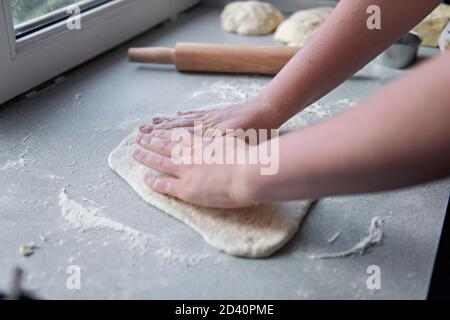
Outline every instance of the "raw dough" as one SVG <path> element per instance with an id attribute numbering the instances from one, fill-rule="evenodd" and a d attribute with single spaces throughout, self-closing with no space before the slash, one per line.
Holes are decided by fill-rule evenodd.
<path id="1" fill-rule="evenodd" d="M 284 18 L 281 12 L 269 3 L 257 1 L 238 1 L 230 3 L 226 6 L 221 15 L 221 20 L 223 29 L 230 32 L 235 32 L 244 35 L 263 35 L 272 33 L 283 20 Z"/>
<path id="2" fill-rule="evenodd" d="M 275 34 L 275 39 L 282 42 L 286 43 L 290 46 L 298 47 L 302 47 L 325 21 L 331 13 L 333 9 L 332 7 L 320 7 L 312 9 L 298 11 L 282 23 L 278 28 Z"/>
<path id="3" fill-rule="evenodd" d="M 423 39 L 422 45 L 427 46 L 438 47 L 438 41 L 441 34 L 443 30 L 450 20 L 450 5 L 441 4 L 417 26 L 412 30 L 422 35 Z"/>
<path id="4" fill-rule="evenodd" d="M 232 255 L 255 258 L 269 256 L 289 241 L 296 232 L 301 222 L 311 205 L 311 201 L 298 201 L 275 204 L 262 205 L 244 209 L 233 210 L 213 209 L 191 205 L 182 201 L 154 192 L 144 184 L 143 179 L 144 174 L 151 170 L 139 164 L 133 160 L 131 154 L 139 146 L 135 143 L 136 131 L 125 139 L 109 156 L 109 166 L 121 176 L 145 201 L 172 216 L 182 221 L 199 233 L 212 246 L 222 251 Z"/>

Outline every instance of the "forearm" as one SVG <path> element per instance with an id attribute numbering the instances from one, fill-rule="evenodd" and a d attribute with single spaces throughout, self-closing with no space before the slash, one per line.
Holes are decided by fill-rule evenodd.
<path id="1" fill-rule="evenodd" d="M 450 82 L 450 52 L 419 67 L 406 76 L 352 109 L 334 118 L 287 135 L 280 138 L 280 162 L 278 174 L 271 176 L 260 176 L 256 170 L 247 172 L 255 201 L 275 201 L 291 199 L 314 198 L 332 195 L 371 192 L 407 186 L 450 175 L 450 94 L 447 87 Z"/>
<path id="2" fill-rule="evenodd" d="M 328 19 L 307 45 L 303 48 L 299 52 L 273 80 L 263 92 L 260 97 L 273 112 L 273 117 L 280 120 L 280 124 L 339 85 L 359 70 L 405 33 L 409 31 L 433 9 L 441 1 L 435 0 L 416 0 L 413 5 L 410 0 L 357 0 L 342 0 Z M 367 20 L 369 16 L 366 11 L 370 5 L 378 5 L 381 9 L 381 30 L 368 30 L 367 25 Z"/>

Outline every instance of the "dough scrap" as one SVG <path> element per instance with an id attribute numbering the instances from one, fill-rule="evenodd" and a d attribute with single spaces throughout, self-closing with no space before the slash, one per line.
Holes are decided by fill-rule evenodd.
<path id="1" fill-rule="evenodd" d="M 319 7 L 317 8 L 298 11 L 282 23 L 278 28 L 275 34 L 274 38 L 279 41 L 286 43 L 290 46 L 298 47 L 302 47 L 325 21 L 334 9 L 331 7 Z"/>
<path id="2" fill-rule="evenodd" d="M 137 132 L 133 132 L 111 153 L 108 160 L 110 168 L 118 173 L 146 202 L 183 222 L 199 233 L 210 245 L 226 253 L 237 256 L 252 258 L 267 257 L 279 249 L 291 239 L 298 229 L 312 202 L 308 200 L 261 205 L 243 209 L 213 209 L 192 205 L 174 198 L 157 193 L 146 186 L 143 181 L 144 174 L 152 170 L 141 165 L 132 159 L 132 152 L 139 147 L 135 142 Z"/>
<path id="3" fill-rule="evenodd" d="M 284 19 L 283 15 L 280 11 L 270 4 L 268 3 L 257 1 L 238 1 L 227 4 L 221 15 L 221 21 L 223 29 L 230 32 L 235 32 L 244 35 L 263 35 L 272 33 Z"/>
<path id="4" fill-rule="evenodd" d="M 450 5 L 441 4 L 432 12 L 420 23 L 412 30 L 422 35 L 423 39 L 422 45 L 434 47 L 438 47 L 439 38 L 443 30 L 450 20 Z"/>

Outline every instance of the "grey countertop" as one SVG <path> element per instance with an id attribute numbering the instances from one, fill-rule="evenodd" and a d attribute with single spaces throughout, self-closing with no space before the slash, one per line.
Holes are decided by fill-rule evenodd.
<path id="1" fill-rule="evenodd" d="M 176 299 L 217 298 L 260 298 L 291 299 L 314 298 L 420 299 L 426 296 L 448 199 L 450 182 L 446 180 L 403 190 L 368 195 L 336 197 L 321 200 L 314 208 L 291 242 L 271 258 L 256 260 L 236 258 L 218 252 L 187 226 L 144 203 L 107 165 L 107 156 L 129 132 L 155 114 L 195 108 L 208 104 L 238 101 L 254 94 L 271 80 L 266 77 L 189 74 L 176 73 L 171 66 L 146 66 L 127 63 L 126 52 L 129 46 L 174 46 L 177 41 L 268 44 L 274 43 L 271 37 L 244 37 L 224 32 L 220 27 L 217 9 L 198 7 L 174 21 L 164 24 L 68 73 L 55 85 L 37 94 L 6 103 L 0 113 L 0 289 L 6 289 L 14 266 L 21 266 L 26 271 L 24 286 L 42 298 L 172 298 Z M 328 95 L 305 114 L 305 118 L 314 122 L 343 110 L 352 102 L 360 101 L 405 72 L 387 69 L 372 63 Z M 57 199 L 64 186 L 70 197 L 85 207 L 97 207 L 107 218 L 149 235 L 145 252 L 136 252 L 118 232 L 109 229 L 83 230 L 72 227 L 63 217 Z M 340 251 L 351 247 L 366 235 L 371 219 L 376 216 L 385 217 L 383 242 L 362 256 L 332 260 L 312 260 L 307 257 L 316 253 Z M 367 267 L 375 264 L 381 269 L 381 290 L 369 290 L 366 285 Z M 66 272 L 69 265 L 81 267 L 81 290 L 69 290 L 66 285 L 69 276 Z M 18 246 L 31 243 L 37 247 L 33 255 L 26 258 L 19 255 Z M 434 54 L 434 50 L 422 49 L 419 54 L 424 57 Z M 342 233 L 333 244 L 327 241 L 337 232 Z"/>

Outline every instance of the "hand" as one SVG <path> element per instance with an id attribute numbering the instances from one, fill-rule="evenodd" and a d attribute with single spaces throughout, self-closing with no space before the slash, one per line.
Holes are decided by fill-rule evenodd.
<path id="1" fill-rule="evenodd" d="M 203 110 L 199 110 L 183 112 L 177 112 L 176 115 L 165 117 L 153 117 L 151 125 L 145 125 L 140 128 L 141 132 L 147 134 L 154 130 L 168 130 L 182 127 L 191 130 L 194 126 L 194 121 L 201 121 L 202 125 L 206 132 L 210 129 L 217 129 L 224 133 L 226 129 L 276 129 L 287 120 L 283 116 L 280 111 L 273 107 L 266 99 L 260 98 L 254 100 L 220 109 Z"/>
<path id="2" fill-rule="evenodd" d="M 198 144 L 175 142 L 171 139 L 173 130 L 155 130 L 148 134 L 138 134 L 136 142 L 146 150 L 136 150 L 133 154 L 134 159 L 145 166 L 160 172 L 165 175 L 147 174 L 144 178 L 145 184 L 156 191 L 195 204 L 209 207 L 224 208 L 232 208 L 247 207 L 255 204 L 249 195 L 246 176 L 249 169 L 247 165 L 203 164 L 191 164 L 181 163 L 171 156 L 173 148 L 183 148 L 183 154 L 193 155 L 199 147 L 202 153 L 209 146 L 212 155 L 215 151 L 213 142 Z M 226 141 L 234 140 L 235 152 L 252 152 L 252 147 L 245 143 L 236 143 L 237 137 L 227 136 L 220 138 L 226 145 Z"/>

